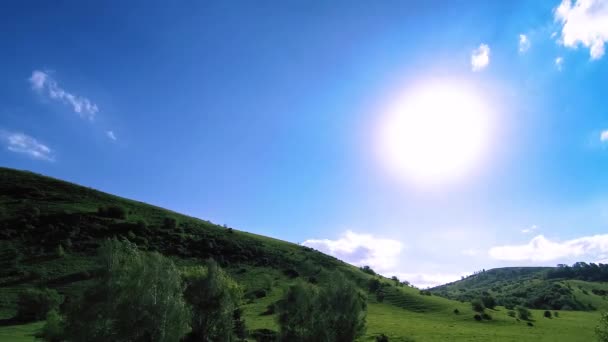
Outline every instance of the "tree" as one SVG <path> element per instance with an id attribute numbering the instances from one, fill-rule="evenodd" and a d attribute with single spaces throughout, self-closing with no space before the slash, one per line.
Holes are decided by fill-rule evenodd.
<path id="1" fill-rule="evenodd" d="M 471 302 L 472 309 L 476 312 L 482 313 L 485 311 L 485 307 L 483 303 L 480 299 L 476 299 Z"/>
<path id="2" fill-rule="evenodd" d="M 278 321 L 280 328 L 280 340 L 299 342 L 310 341 L 325 341 L 348 342 L 354 341 L 365 333 L 366 315 L 366 298 L 353 284 L 340 275 L 326 287 L 319 290 L 316 286 L 299 282 L 289 288 L 284 298 L 278 304 Z"/>
<path id="3" fill-rule="evenodd" d="M 39 333 L 35 336 L 45 341 L 52 342 L 59 342 L 64 340 L 64 322 L 63 317 L 59 314 L 57 310 L 53 309 L 47 313 L 46 318 L 46 322 Z"/>
<path id="4" fill-rule="evenodd" d="M 185 298 L 192 308 L 192 332 L 188 335 L 188 340 L 195 341 L 229 341 L 235 332 L 235 319 L 239 325 L 244 324 L 239 313 L 235 318 L 235 314 L 242 297 L 242 291 L 238 284 L 223 271 L 213 260 L 206 261 L 206 267 L 194 267 L 183 272 L 186 285 Z M 243 326 L 237 328 L 244 330 Z"/>
<path id="5" fill-rule="evenodd" d="M 488 294 L 481 297 L 481 300 L 483 304 L 486 308 L 493 309 L 494 309 L 496 305 L 496 301 L 495 298 Z"/>
<path id="6" fill-rule="evenodd" d="M 601 314 L 601 317 L 595 329 L 596 335 L 598 339 L 599 342 L 608 342 L 608 313 L 605 312 Z"/>
<path id="7" fill-rule="evenodd" d="M 517 313 L 519 318 L 523 320 L 527 320 L 531 319 L 532 313 L 526 308 L 522 306 L 517 306 L 515 309 Z"/>
<path id="8" fill-rule="evenodd" d="M 544 310 L 544 317 L 547 318 L 552 318 L 552 316 L 551 311 L 546 310 L 545 312 Z"/>
<path id="9" fill-rule="evenodd" d="M 66 338 L 73 342 L 85 341 L 160 341 L 165 342 L 178 341 L 189 331 L 190 312 L 183 298 L 182 280 L 176 267 L 171 260 L 157 253 L 140 252 L 135 245 L 127 241 L 119 241 L 114 239 L 103 242 L 99 252 L 99 264 L 102 268 L 101 279 L 86 290 L 82 297 L 75 300 L 68 306 L 66 318 Z"/>
<path id="10" fill-rule="evenodd" d="M 16 319 L 23 322 L 39 320 L 44 319 L 49 311 L 57 309 L 64 299 L 56 290 L 47 288 L 41 289 L 37 289 L 28 289 L 20 293 L 19 294 L 17 300 L 17 308 Z"/>

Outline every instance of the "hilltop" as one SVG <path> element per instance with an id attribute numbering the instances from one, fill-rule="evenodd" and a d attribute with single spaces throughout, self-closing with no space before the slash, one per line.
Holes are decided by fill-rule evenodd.
<path id="1" fill-rule="evenodd" d="M 209 258 L 215 259 L 243 288 L 245 296 L 242 308 L 249 332 L 261 329 L 278 330 L 272 307 L 282 296 L 284 287 L 296 281 L 304 281 L 323 288 L 339 272 L 368 293 L 367 340 L 372 340 L 381 334 L 387 335 L 391 341 L 489 341 L 528 341 L 549 340 L 590 341 L 598 316 L 596 312 L 563 312 L 558 318 L 542 319 L 542 311 L 533 311 L 534 327 L 529 326 L 508 315 L 508 310 L 498 307 L 490 312 L 492 319 L 477 323 L 470 303 L 432 295 L 440 292 L 448 298 L 454 284 L 446 286 L 444 293 L 435 288 L 431 292 L 421 291 L 356 267 L 307 247 L 238 230 L 136 201 L 123 198 L 71 183 L 24 171 L 0 168 L 0 316 L 4 320 L 0 332 L 0 341 L 31 341 L 33 332 L 40 327 L 40 323 L 16 325 L 9 320 L 15 313 L 17 294 L 32 287 L 51 287 L 67 297 L 78 294 L 96 275 L 95 250 L 104 239 L 111 237 L 130 240 L 143 250 L 157 251 L 171 258 L 179 267 L 199 264 Z M 577 282 L 586 287 L 587 282 L 567 280 L 576 290 Z M 490 288 L 495 281 L 488 281 L 482 286 Z"/>

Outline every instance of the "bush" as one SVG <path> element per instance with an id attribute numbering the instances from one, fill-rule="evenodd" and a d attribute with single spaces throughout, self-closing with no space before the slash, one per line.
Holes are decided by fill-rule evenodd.
<path id="1" fill-rule="evenodd" d="M 44 288 L 45 289 L 27 289 L 19 294 L 17 300 L 17 310 L 16 319 L 22 322 L 27 322 L 44 319 L 47 315 L 49 311 L 58 309 L 63 300 L 63 298 L 56 290 Z"/>
<path id="2" fill-rule="evenodd" d="M 481 314 L 482 318 L 485 320 L 492 320 L 492 318 L 490 314 L 484 312 L 484 313 Z"/>
<path id="3" fill-rule="evenodd" d="M 362 267 L 359 269 L 365 273 L 375 276 L 376 274 L 376 272 L 370 267 L 366 265 Z"/>
<path id="4" fill-rule="evenodd" d="M 519 306 L 515 308 L 519 318 L 523 320 L 527 320 L 531 319 L 532 313 L 527 308 L 520 306 Z"/>
<path id="5" fill-rule="evenodd" d="M 260 342 L 273 342 L 278 341 L 278 337 L 276 332 L 268 329 L 255 329 L 250 333 L 250 337 L 254 339 L 255 341 Z"/>
<path id="6" fill-rule="evenodd" d="M 374 278 L 373 278 L 368 281 L 368 291 L 371 293 L 375 293 L 381 288 L 381 284 L 379 280 Z"/>
<path id="7" fill-rule="evenodd" d="M 456 314 L 460 314 L 459 308 L 458 310 L 457 308 L 453 310 L 453 313 Z"/>
<path id="8" fill-rule="evenodd" d="M 559 316 L 559 312 L 557 311 L 556 310 L 553 314 L 554 317 L 558 318 Z"/>
<path id="9" fill-rule="evenodd" d="M 475 314 L 474 317 L 475 320 L 478 321 L 482 321 L 483 318 L 482 317 L 480 314 Z"/>
<path id="10" fill-rule="evenodd" d="M 377 336 L 376 337 L 376 342 L 389 342 L 389 338 L 385 334 L 381 334 Z"/>
<path id="11" fill-rule="evenodd" d="M 485 311 L 485 307 L 480 299 L 476 299 L 471 302 L 472 309 L 476 312 L 477 312 L 481 313 Z"/>
<path id="12" fill-rule="evenodd" d="M 117 219 L 125 219 L 127 218 L 127 214 L 126 210 L 122 207 L 117 205 L 110 205 L 108 206 L 101 206 L 99 207 L 97 212 L 99 216 L 100 216 Z"/>
<path id="13" fill-rule="evenodd" d="M 177 221 L 175 218 L 171 217 L 165 217 L 163 221 L 163 228 L 170 230 L 177 229 Z"/>
<path id="14" fill-rule="evenodd" d="M 486 295 L 481 297 L 481 300 L 485 308 L 494 309 L 496 305 L 496 301 L 493 297 L 489 295 Z"/>
<path id="15" fill-rule="evenodd" d="M 531 322 L 527 322 L 527 326 L 532 327 L 535 325 Z"/>
<path id="16" fill-rule="evenodd" d="M 376 293 L 376 298 L 377 302 L 382 303 L 384 301 L 385 295 L 383 291 L 382 290 L 378 290 Z"/>
<path id="17" fill-rule="evenodd" d="M 46 322 L 39 333 L 35 336 L 45 341 L 52 342 L 59 342 L 64 340 L 64 323 L 63 319 L 56 309 L 52 309 L 47 313 L 46 318 Z"/>
<path id="18" fill-rule="evenodd" d="M 516 317 L 516 312 L 512 310 L 510 310 L 507 312 L 508 316 L 512 317 Z"/>
<path id="19" fill-rule="evenodd" d="M 547 318 L 552 318 L 552 316 L 551 312 L 547 310 L 547 311 L 544 312 L 544 317 Z"/>

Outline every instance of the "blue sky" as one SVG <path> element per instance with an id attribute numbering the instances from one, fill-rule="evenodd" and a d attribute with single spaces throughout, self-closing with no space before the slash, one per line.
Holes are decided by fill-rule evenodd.
<path id="1" fill-rule="evenodd" d="M 12 2 L 3 4 L 0 13 L 0 140 L 0 165 L 31 170 L 241 229 L 312 246 L 356 264 L 368 264 L 387 275 L 395 274 L 421 286 L 440 283 L 483 268 L 513 265 L 552 265 L 563 262 L 608 260 L 608 99 L 605 93 L 608 63 L 603 49 L 608 38 L 608 2 L 603 0 L 500 2 L 477 1 L 416 3 L 409 1 L 356 2 L 349 1 L 187 2 L 176 4 L 145 2 Z M 483 120 L 491 116 L 491 124 L 476 146 L 483 148 L 458 176 L 426 182 L 389 171 L 379 148 L 379 128 L 386 122 L 392 103 L 409 107 L 427 84 L 447 84 L 447 92 L 469 89 L 466 94 L 484 103 Z M 433 157 L 434 170 L 451 170 L 446 160 L 461 161 L 459 142 L 474 135 L 479 119 L 467 122 L 449 108 L 437 114 L 430 130 L 415 132 L 419 139 L 397 146 Z M 432 170 L 420 168 L 419 160 L 398 159 L 427 176 Z M 446 117 L 454 127 L 444 127 L 449 140 L 434 136 Z M 415 115 L 416 121 L 427 116 L 426 108 L 441 105 L 440 97 Z M 438 142 L 438 148 L 430 150 L 428 144 Z"/>

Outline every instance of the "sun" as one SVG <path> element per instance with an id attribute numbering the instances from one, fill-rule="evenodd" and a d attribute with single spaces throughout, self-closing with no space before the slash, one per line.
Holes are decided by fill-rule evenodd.
<path id="1" fill-rule="evenodd" d="M 390 104 L 381 121 L 378 140 L 381 159 L 390 172 L 399 177 L 418 184 L 437 184 L 453 181 L 461 178 L 474 168 L 487 150 L 491 136 L 492 113 L 479 91 L 462 82 L 433 82 L 415 86 Z"/>

